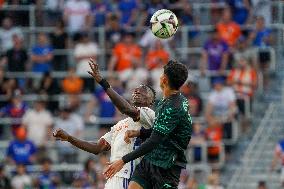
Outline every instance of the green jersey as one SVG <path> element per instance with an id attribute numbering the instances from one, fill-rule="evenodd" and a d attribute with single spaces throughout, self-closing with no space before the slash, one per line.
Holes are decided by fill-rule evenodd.
<path id="1" fill-rule="evenodd" d="M 161 134 L 166 136 L 166 140 L 161 143 L 152 151 L 144 156 L 144 158 L 154 165 L 164 168 L 168 168 L 176 164 L 180 164 L 184 165 L 187 163 L 186 158 L 184 153 L 188 146 L 188 144 L 191 138 L 192 128 L 192 121 L 191 117 L 189 113 L 189 107 L 187 99 L 180 93 L 178 93 L 160 101 L 157 107 L 156 112 L 156 116 L 153 127 L 153 130 L 158 132 Z"/>

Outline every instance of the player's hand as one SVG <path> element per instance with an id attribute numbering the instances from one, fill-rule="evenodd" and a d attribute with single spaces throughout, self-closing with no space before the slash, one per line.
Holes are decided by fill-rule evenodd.
<path id="1" fill-rule="evenodd" d="M 62 129 L 58 128 L 60 129 L 56 129 L 53 133 L 53 136 L 58 140 L 64 141 L 68 141 L 69 135 L 67 132 Z"/>
<path id="2" fill-rule="evenodd" d="M 107 179 L 111 178 L 118 172 L 122 169 L 125 164 L 122 159 L 115 161 L 108 166 L 106 170 L 105 170 L 103 174 L 104 174 L 104 175 Z"/>
<path id="3" fill-rule="evenodd" d="M 128 130 L 125 132 L 124 141 L 128 144 L 132 143 L 131 142 L 131 138 L 138 137 L 140 135 L 140 131 L 138 130 Z"/>
<path id="4" fill-rule="evenodd" d="M 102 80 L 102 77 L 99 70 L 99 65 L 91 58 L 90 57 L 89 64 L 89 65 L 91 69 L 92 70 L 87 72 L 97 81 L 95 82 L 99 82 L 98 83 Z"/>

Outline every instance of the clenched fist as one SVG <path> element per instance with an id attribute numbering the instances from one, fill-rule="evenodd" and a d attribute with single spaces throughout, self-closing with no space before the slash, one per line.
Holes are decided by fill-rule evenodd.
<path id="1" fill-rule="evenodd" d="M 69 135 L 67 132 L 62 129 L 58 128 L 60 129 L 56 129 L 53 133 L 53 136 L 58 140 L 64 141 L 68 141 Z"/>

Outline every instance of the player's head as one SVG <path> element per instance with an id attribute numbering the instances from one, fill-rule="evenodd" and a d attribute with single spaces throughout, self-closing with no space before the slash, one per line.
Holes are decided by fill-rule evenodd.
<path id="1" fill-rule="evenodd" d="M 132 96 L 132 101 L 135 106 L 140 107 L 149 107 L 154 103 L 156 94 L 154 89 L 151 87 L 147 85 L 140 85 L 139 87 L 135 88 L 133 93 Z"/>
<path id="2" fill-rule="evenodd" d="M 173 90 L 179 90 L 184 83 L 186 82 L 188 75 L 188 71 L 187 67 L 183 64 L 179 63 L 176 61 L 171 60 L 164 66 L 164 70 L 163 73 L 160 78 L 160 86 L 162 89 L 163 90 L 167 88 Z"/>

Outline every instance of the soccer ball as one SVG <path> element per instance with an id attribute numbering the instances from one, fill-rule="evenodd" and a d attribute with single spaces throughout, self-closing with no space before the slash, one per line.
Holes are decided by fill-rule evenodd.
<path id="1" fill-rule="evenodd" d="M 150 23 L 150 27 L 154 35 L 159 38 L 166 39 L 174 35 L 176 32 L 178 28 L 178 20 L 176 16 L 172 11 L 166 9 L 162 9 L 157 11 L 156 11 L 151 18 Z"/>

